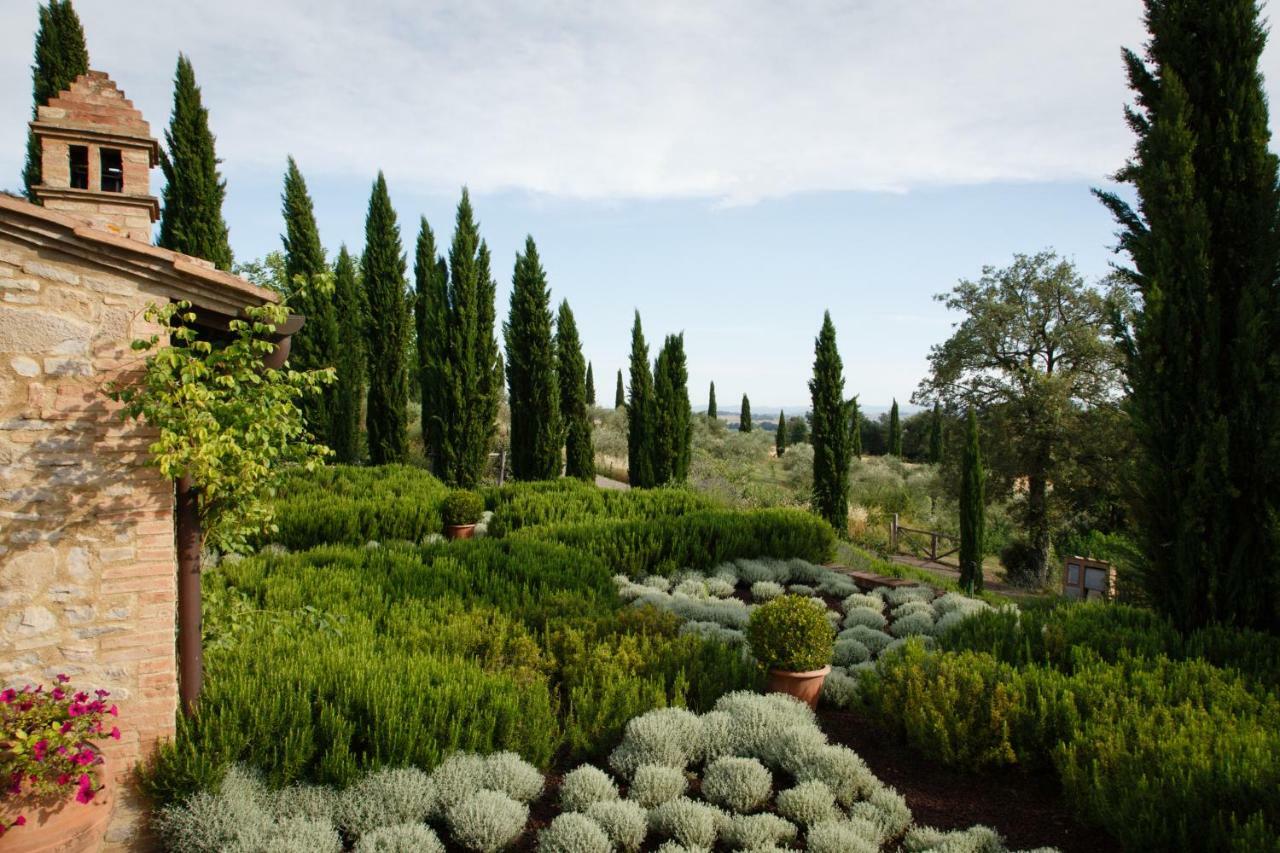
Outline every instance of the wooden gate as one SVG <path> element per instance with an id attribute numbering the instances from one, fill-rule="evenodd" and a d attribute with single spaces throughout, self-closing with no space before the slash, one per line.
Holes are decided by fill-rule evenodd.
<path id="1" fill-rule="evenodd" d="M 911 528 L 900 525 L 899 517 L 896 512 L 892 517 L 890 525 L 890 551 L 895 554 L 899 552 L 899 546 L 906 534 L 906 542 L 914 542 L 909 537 L 914 535 L 928 538 L 927 550 L 922 554 L 917 554 L 913 556 L 921 556 L 929 562 L 941 563 L 942 558 L 958 553 L 959 547 L 959 538 L 944 532 Z M 944 542 L 950 546 L 945 550 L 940 550 Z"/>

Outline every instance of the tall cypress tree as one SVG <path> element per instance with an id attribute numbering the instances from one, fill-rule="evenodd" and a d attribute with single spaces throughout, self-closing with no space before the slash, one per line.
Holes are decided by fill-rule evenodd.
<path id="1" fill-rule="evenodd" d="M 560 304 L 556 325 L 556 351 L 560 396 L 560 412 L 565 424 L 565 476 L 591 481 L 595 476 L 594 453 L 592 441 L 592 426 L 584 391 L 591 388 L 582 381 L 583 357 L 579 333 L 569 304 L 566 299 Z M 590 364 L 586 373 L 590 377 Z"/>
<path id="2" fill-rule="evenodd" d="M 960 507 L 960 544 L 959 551 L 960 585 L 969 595 L 982 591 L 984 578 L 982 568 L 984 549 L 985 521 L 985 474 L 982 463 L 979 436 L 975 411 L 970 407 L 967 418 L 966 437 L 961 470 Z"/>
<path id="3" fill-rule="evenodd" d="M 596 396 L 592 362 L 587 361 L 585 384 L 586 402 L 588 406 L 594 406 L 596 403 Z"/>
<path id="4" fill-rule="evenodd" d="M 360 421 L 365 389 L 365 329 L 366 315 L 363 296 L 357 277 L 356 266 L 344 244 L 340 249 L 334 269 L 334 302 L 339 323 L 339 335 L 342 342 L 337 354 L 335 390 L 331 412 L 329 445 L 334 452 L 336 461 L 343 464 L 353 464 L 361 461 Z"/>
<path id="5" fill-rule="evenodd" d="M 814 453 L 813 508 L 840 533 L 848 531 L 848 504 L 850 449 L 850 416 L 843 397 L 844 382 L 842 361 L 837 348 L 835 328 L 827 311 L 821 330 L 815 341 L 815 358 L 813 376 L 809 384 L 812 401 L 812 420 L 811 443 Z"/>
<path id="6" fill-rule="evenodd" d="M 375 465 L 403 462 L 407 455 L 407 344 L 410 329 L 406 298 L 406 265 L 399 228 L 383 174 L 379 172 L 371 193 L 366 222 L 366 244 L 362 259 L 362 277 L 368 312 L 366 343 L 368 362 L 367 434 L 370 461 Z"/>
<path id="7" fill-rule="evenodd" d="M 53 0 L 39 7 L 38 16 L 39 24 L 36 36 L 32 69 L 33 107 L 31 116 L 38 119 L 38 108 L 69 87 L 77 77 L 87 72 L 89 61 L 83 28 L 70 0 Z M 34 133 L 29 130 L 26 161 L 23 173 L 24 186 L 28 200 L 37 201 L 32 188 L 42 183 L 41 149 Z"/>
<path id="8" fill-rule="evenodd" d="M 448 270 L 445 259 L 438 253 L 434 235 L 426 219 L 422 216 L 416 244 L 414 271 L 415 283 L 414 312 L 417 368 L 416 375 L 421 401 L 421 421 L 424 450 L 433 471 L 439 474 L 444 423 L 449 417 L 446 407 L 445 378 L 448 302 Z"/>
<path id="9" fill-rule="evenodd" d="M 712 381 L 710 385 L 707 414 L 707 417 L 712 420 L 718 419 L 718 414 L 714 382 Z"/>
<path id="10" fill-rule="evenodd" d="M 787 445 L 787 423 L 785 417 L 785 412 L 780 411 L 775 439 L 775 449 L 777 457 L 781 458 L 785 453 Z"/>
<path id="11" fill-rule="evenodd" d="M 284 265 L 290 305 L 307 319 L 302 328 L 293 336 L 289 361 L 298 370 L 313 370 L 337 366 L 339 345 L 338 317 L 334 301 L 334 283 L 329 275 L 310 197 L 303 177 L 291 155 L 287 162 L 282 199 L 285 232 L 281 237 L 284 249 Z M 333 410 L 340 387 L 334 383 L 319 393 L 304 398 L 299 404 L 308 428 L 317 442 L 331 446 L 333 435 Z"/>
<path id="12" fill-rule="evenodd" d="M 943 448 L 942 414 L 939 402 L 935 404 L 931 415 L 929 436 L 928 461 L 932 464 L 937 464 L 941 461 Z"/>
<path id="13" fill-rule="evenodd" d="M 623 380 L 620 368 L 617 373 L 617 377 L 615 395 L 615 408 L 623 408 L 626 404 Z"/>
<path id="14" fill-rule="evenodd" d="M 489 250 L 480 238 L 468 192 L 465 187 L 457 210 L 454 236 L 449 255 L 448 308 L 443 412 L 447 415 L 441 437 L 441 475 L 450 484 L 464 488 L 474 487 L 483 476 L 496 423 L 496 414 L 500 399 L 503 368 L 494 334 L 494 282 L 491 275 Z"/>
<path id="15" fill-rule="evenodd" d="M 503 327 L 506 349 L 506 375 L 511 416 L 510 453 L 513 477 L 525 480 L 556 479 L 561 472 L 561 446 L 560 393 L 556 373 L 556 354 L 552 334 L 552 320 L 549 289 L 533 238 L 529 235 L 526 239 L 525 252 L 516 256 L 508 319 Z"/>
<path id="16" fill-rule="evenodd" d="M 851 458 L 861 459 L 863 451 L 862 434 L 862 420 L 857 394 L 849 401 L 850 413 L 849 431 L 850 435 L 850 448 Z"/>
<path id="17" fill-rule="evenodd" d="M 738 430 L 744 433 L 748 433 L 752 431 L 752 423 L 750 403 L 747 395 L 744 393 L 742 398 Z"/>
<path id="18" fill-rule="evenodd" d="M 190 61 L 180 53 L 175 74 L 174 102 L 169 127 L 165 134 L 167 151 L 161 153 L 160 162 L 166 179 L 158 240 L 159 246 L 211 261 L 218 269 L 231 270 L 232 258 L 227 226 L 221 211 L 227 187 L 219 172 L 214 137 Z"/>
<path id="19" fill-rule="evenodd" d="M 653 447 L 653 468 L 656 482 L 660 484 L 670 482 L 681 483 L 686 481 L 691 457 L 692 417 L 687 385 L 687 366 L 682 334 L 667 336 L 656 363 L 654 373 L 655 397 L 655 427 Z"/>
<path id="20" fill-rule="evenodd" d="M 630 484 L 635 487 L 645 488 L 657 485 L 656 473 L 654 469 L 654 426 L 655 416 L 654 381 L 649 365 L 648 348 L 643 335 L 639 314 L 636 310 L 632 334 L 632 343 L 630 363 L 630 398 L 627 405 L 628 447 L 628 471 Z"/>
<path id="21" fill-rule="evenodd" d="M 1267 100 L 1258 66 L 1267 35 L 1255 0 L 1186 3 L 1146 0 L 1146 23 L 1151 35 L 1144 59 L 1129 50 L 1123 55 L 1138 107 L 1128 109 L 1127 120 L 1137 136 L 1136 154 L 1115 177 L 1134 186 L 1139 202 L 1137 211 L 1113 193 L 1098 193 L 1121 225 L 1120 246 L 1134 262 L 1127 276 L 1141 302 L 1127 340 L 1130 411 L 1140 448 L 1134 516 L 1145 546 L 1144 582 L 1151 601 L 1185 629 L 1215 622 L 1280 631 L 1280 420 L 1280 293 L 1275 282 L 1280 249 L 1280 191 L 1277 186 L 1277 158 L 1271 152 Z"/>
<path id="22" fill-rule="evenodd" d="M 902 454 L 902 433 L 899 412 L 899 408 L 895 398 L 893 401 L 890 413 L 888 436 L 888 454 L 901 458 Z"/>

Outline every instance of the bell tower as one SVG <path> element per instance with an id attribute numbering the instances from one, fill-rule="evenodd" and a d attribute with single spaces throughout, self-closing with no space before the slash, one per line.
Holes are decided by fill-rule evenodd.
<path id="1" fill-rule="evenodd" d="M 159 202 L 150 192 L 150 169 L 159 163 L 159 143 L 151 137 L 149 125 L 113 81 L 103 72 L 91 71 L 76 78 L 69 88 L 38 108 L 37 118 L 29 124 L 41 147 L 42 184 L 32 188 L 41 205 L 83 219 L 94 227 L 150 244 L 153 224 L 159 217 Z"/>

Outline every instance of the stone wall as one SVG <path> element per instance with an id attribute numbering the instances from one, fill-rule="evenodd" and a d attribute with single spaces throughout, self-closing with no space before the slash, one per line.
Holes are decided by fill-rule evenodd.
<path id="1" fill-rule="evenodd" d="M 105 742 L 121 777 L 162 738 L 172 736 L 176 703 L 174 632 L 176 591 L 172 484 L 144 465 L 149 431 L 122 422 L 102 390 L 103 383 L 141 365 L 129 342 L 158 331 L 141 318 L 147 303 L 164 301 L 137 284 L 78 260 L 0 235 L 0 687 L 49 682 L 59 671 L 71 675 L 75 685 L 110 690 L 120 709 L 121 742 Z M 132 849 L 145 843 L 136 836 L 138 798 L 126 791 L 108 836 L 109 849 Z"/>

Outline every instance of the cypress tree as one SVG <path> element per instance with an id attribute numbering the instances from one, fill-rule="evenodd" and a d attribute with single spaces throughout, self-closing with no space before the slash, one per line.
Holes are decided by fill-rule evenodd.
<path id="1" fill-rule="evenodd" d="M 738 431 L 748 433 L 752 431 L 751 411 L 748 397 L 745 393 L 742 398 Z"/>
<path id="2" fill-rule="evenodd" d="M 890 413 L 888 437 L 888 454 L 901 458 L 902 454 L 902 433 L 899 412 L 899 408 L 895 398 L 893 401 Z"/>
<path id="3" fill-rule="evenodd" d="M 655 399 L 654 473 L 657 484 L 670 482 L 681 483 L 686 481 L 691 458 L 692 416 L 687 387 L 687 365 L 683 344 L 684 339 L 682 334 L 667 336 L 654 370 Z"/>
<path id="4" fill-rule="evenodd" d="M 627 405 L 628 447 L 628 471 L 630 484 L 635 487 L 645 488 L 657 485 L 656 473 L 654 469 L 654 423 L 655 417 L 654 380 L 649 367 L 648 348 L 643 335 L 639 314 L 636 310 L 632 334 L 632 343 L 630 363 L 630 398 Z"/>
<path id="5" fill-rule="evenodd" d="M 76 78 L 88 71 L 89 58 L 82 26 L 70 0 L 53 0 L 39 7 L 38 16 L 39 24 L 35 40 L 32 80 L 33 98 L 32 119 L 38 118 L 38 108 L 69 87 Z M 32 188 L 42 183 L 41 149 L 34 133 L 29 130 L 26 161 L 23 173 L 24 187 L 29 201 L 37 202 Z"/>
<path id="6" fill-rule="evenodd" d="M 516 254 L 508 319 L 503 328 L 506 347 L 506 376 L 509 392 L 508 398 L 511 415 L 510 445 L 512 473 L 517 480 L 558 479 L 561 469 L 561 448 L 560 395 L 556 373 L 556 353 L 552 335 L 552 319 L 549 289 L 533 238 L 528 236 L 524 254 Z"/>
<path id="7" fill-rule="evenodd" d="M 291 308 L 306 318 L 303 327 L 293 336 L 289 360 L 297 370 L 313 370 L 337 366 L 339 345 L 338 317 L 334 302 L 334 282 L 330 278 L 314 214 L 314 208 L 303 177 L 291 155 L 287 162 L 282 199 L 285 233 L 282 237 L 285 274 Z M 334 383 L 319 393 L 305 396 L 299 403 L 306 425 L 318 443 L 330 445 L 333 439 L 333 410 L 340 388 Z"/>
<path id="8" fill-rule="evenodd" d="M 622 373 L 620 368 L 617 373 L 617 378 L 615 396 L 615 408 L 623 408 L 626 403 Z"/>
<path id="9" fill-rule="evenodd" d="M 489 250 L 479 235 L 468 193 L 465 187 L 457 210 L 454 236 L 449 255 L 448 305 L 443 414 L 446 418 L 441 438 L 440 475 L 453 486 L 464 488 L 474 487 L 483 475 L 495 427 L 497 409 L 500 399 L 503 368 L 494 334 L 494 282 L 491 275 Z"/>
<path id="10" fill-rule="evenodd" d="M 928 453 L 928 461 L 932 464 L 938 464 L 942 457 L 942 444 L 943 440 L 941 408 L 939 403 L 935 403 L 931 416 Z"/>
<path id="11" fill-rule="evenodd" d="M 857 394 L 850 401 L 850 422 L 849 426 L 850 436 L 850 446 L 851 458 L 861 459 L 863 451 L 862 434 L 862 419 Z"/>
<path id="12" fill-rule="evenodd" d="M 588 361 L 587 363 L 585 384 L 586 398 L 586 402 L 588 406 L 594 406 L 596 402 L 596 397 L 592 363 Z"/>
<path id="13" fill-rule="evenodd" d="M 344 244 L 340 249 L 334 269 L 334 302 L 340 327 L 339 334 L 342 344 L 338 350 L 329 442 L 336 461 L 342 464 L 354 464 L 361 460 L 360 437 L 360 418 L 365 389 L 365 313 L 362 292 L 357 279 L 356 266 Z"/>
<path id="14" fill-rule="evenodd" d="M 434 235 L 426 219 L 422 216 L 416 244 L 414 271 L 415 281 L 414 312 L 417 368 L 415 376 L 419 389 L 421 404 L 421 422 L 424 451 L 434 472 L 440 473 L 441 446 L 444 424 L 447 419 L 445 387 L 445 372 L 448 302 L 448 270 L 445 259 L 438 253 Z"/>
<path id="15" fill-rule="evenodd" d="M 1280 293 L 1275 282 L 1280 249 L 1280 192 L 1277 187 L 1277 157 L 1271 153 L 1267 100 L 1258 66 L 1267 35 L 1255 0 L 1186 3 L 1146 0 L 1146 23 L 1151 34 L 1144 60 L 1129 50 L 1123 55 L 1137 104 L 1126 116 L 1137 137 L 1136 154 L 1115 177 L 1134 186 L 1139 202 L 1136 211 L 1114 194 L 1098 193 L 1121 225 L 1120 245 L 1134 263 L 1126 272 L 1140 299 L 1128 344 L 1132 420 L 1140 447 L 1134 516 L 1145 546 L 1144 580 L 1150 600 L 1184 629 L 1219 622 L 1280 632 L 1280 420 Z"/>
<path id="16" fill-rule="evenodd" d="M 787 443 L 787 423 L 785 417 L 785 413 L 780 411 L 775 439 L 775 445 L 776 455 L 780 458 L 785 454 Z"/>
<path id="17" fill-rule="evenodd" d="M 174 104 L 169 127 L 165 134 L 167 151 L 161 153 L 160 161 L 166 180 L 160 224 L 158 245 L 213 262 L 218 269 L 231 270 L 232 254 L 228 239 L 228 229 L 222 214 L 226 186 L 219 173 L 214 138 L 190 61 L 180 53 L 175 74 Z"/>
<path id="18" fill-rule="evenodd" d="M 811 442 L 814 452 L 813 508 L 841 534 L 848 530 L 848 504 L 850 449 L 850 416 L 843 397 L 844 382 L 842 361 L 837 349 L 835 328 L 827 311 L 821 330 L 815 341 L 815 358 L 813 376 L 809 384 L 812 401 L 812 421 Z"/>
<path id="19" fill-rule="evenodd" d="M 560 412 L 565 424 L 565 475 L 593 482 L 595 474 L 592 428 L 582 377 L 583 356 L 579 334 L 569 303 L 565 300 L 560 304 L 556 325 L 556 354 L 560 396 Z M 590 363 L 586 374 L 590 377 Z"/>
<path id="20" fill-rule="evenodd" d="M 960 514 L 960 546 L 959 551 L 960 585 L 969 595 L 983 590 L 983 564 L 985 520 L 985 475 L 982 463 L 977 421 L 974 409 L 968 410 L 965 447 L 962 459 L 959 516 Z"/>
<path id="21" fill-rule="evenodd" d="M 718 419 L 718 414 L 714 382 L 710 382 L 710 387 L 707 413 L 707 417 L 712 420 Z"/>
<path id="22" fill-rule="evenodd" d="M 406 297 L 406 265 L 399 228 L 383 174 L 379 172 L 371 193 L 366 222 L 366 244 L 362 259 L 362 277 L 368 313 L 366 348 L 368 359 L 367 435 L 370 462 L 376 465 L 403 462 L 407 455 L 407 340 L 409 325 Z"/>

